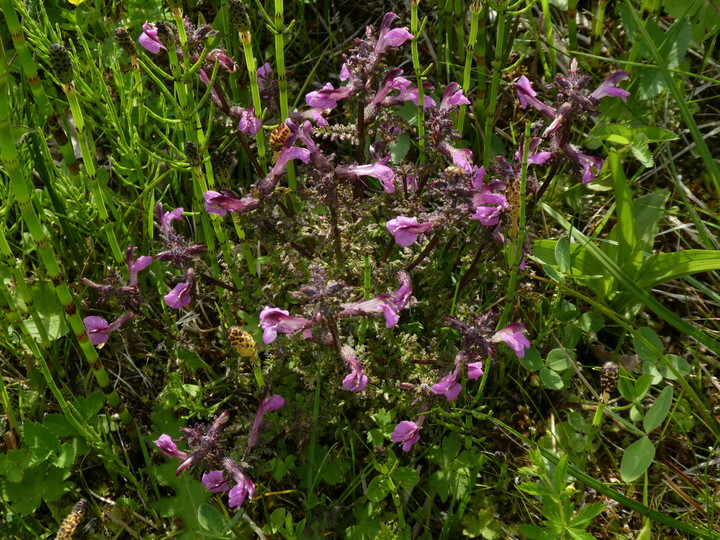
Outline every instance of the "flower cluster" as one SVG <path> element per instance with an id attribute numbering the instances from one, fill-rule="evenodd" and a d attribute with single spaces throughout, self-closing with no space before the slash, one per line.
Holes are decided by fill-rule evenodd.
<path id="1" fill-rule="evenodd" d="M 255 491 L 255 486 L 251 479 L 246 475 L 247 467 L 242 467 L 232 458 L 228 457 L 220 436 L 229 421 L 229 413 L 223 411 L 210 426 L 199 424 L 189 428 L 180 428 L 184 435 L 175 441 L 168 434 L 162 434 L 154 443 L 159 450 L 168 457 L 182 460 L 176 472 L 177 477 L 189 468 L 202 466 L 206 469 L 202 476 L 202 483 L 209 492 L 224 492 L 229 490 L 229 498 L 228 505 L 232 508 L 241 506 L 247 498 L 253 498 Z M 264 398 L 261 402 L 248 436 L 245 456 L 249 455 L 257 446 L 263 422 L 266 414 L 279 409 L 284 405 L 284 400 L 279 394 Z M 186 441 L 190 451 L 180 450 L 175 442 Z M 217 464 L 221 464 L 224 469 L 213 469 Z"/>

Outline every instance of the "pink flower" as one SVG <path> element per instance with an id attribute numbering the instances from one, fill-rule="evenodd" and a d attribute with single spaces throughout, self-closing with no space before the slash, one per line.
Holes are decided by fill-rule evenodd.
<path id="1" fill-rule="evenodd" d="M 289 315 L 289 311 L 265 306 L 260 315 L 260 325 L 263 330 L 263 341 L 266 345 L 272 343 L 276 338 L 278 333 L 293 334 L 304 329 L 311 324 L 311 321 L 301 317 L 294 317 Z"/>
<path id="2" fill-rule="evenodd" d="M 396 426 L 394 431 L 391 436 L 392 441 L 396 443 L 402 443 L 402 449 L 406 452 L 410 450 L 414 444 L 416 444 L 419 440 L 419 432 L 420 428 L 416 423 L 409 421 L 402 421 Z"/>
<path id="3" fill-rule="evenodd" d="M 167 212 L 163 212 L 163 204 L 160 202 L 156 204 L 156 212 L 160 226 L 161 230 L 167 233 L 171 231 L 171 224 L 173 220 L 182 220 L 183 208 L 181 207 L 175 209 Z"/>
<path id="4" fill-rule="evenodd" d="M 134 247 L 129 247 L 126 256 L 126 263 L 128 268 L 129 278 L 129 285 L 133 286 L 138 284 L 138 272 L 145 269 L 152 263 L 152 256 L 141 256 L 136 260 L 134 260 Z"/>
<path id="5" fill-rule="evenodd" d="M 386 226 L 388 230 L 393 236 L 395 240 L 400 246 L 407 247 L 416 242 L 418 235 L 426 232 L 430 230 L 434 227 L 434 223 L 428 222 L 418 225 L 417 218 L 413 217 L 410 218 L 402 216 L 398 216 L 397 218 L 387 221 Z"/>
<path id="6" fill-rule="evenodd" d="M 194 270 L 190 267 L 186 273 L 186 278 L 185 282 L 178 283 L 171 292 L 164 296 L 164 301 L 170 308 L 179 309 L 189 304 L 192 299 L 191 294 L 194 283 Z"/>
<path id="7" fill-rule="evenodd" d="M 462 390 L 462 386 L 459 382 L 462 365 L 459 361 L 455 366 L 452 372 L 451 372 L 432 387 L 432 391 L 437 395 L 444 395 L 448 401 L 454 401 L 458 396 Z"/>
<path id="8" fill-rule="evenodd" d="M 216 191 L 206 191 L 203 195 L 206 201 L 204 205 L 205 210 L 213 214 L 220 216 L 224 216 L 229 212 L 236 212 L 251 209 L 257 206 L 257 200 L 251 197 L 246 197 L 239 199 L 231 195 L 227 195 Z"/>
<path id="9" fill-rule="evenodd" d="M 331 83 L 326 83 L 320 90 L 309 92 L 306 96 L 306 102 L 310 107 L 322 109 L 332 109 L 337 106 L 337 102 L 350 96 L 352 91 L 352 88 L 348 86 L 336 89 L 332 85 Z"/>
<path id="10" fill-rule="evenodd" d="M 544 116 L 555 119 L 556 115 L 555 109 L 554 109 L 536 98 L 537 94 L 532 87 L 532 85 L 527 77 L 522 75 L 516 83 L 512 83 L 512 86 L 516 88 L 522 109 L 526 109 L 528 103 L 544 115 Z"/>
<path id="11" fill-rule="evenodd" d="M 158 31 L 156 27 L 147 21 L 142 25 L 143 31 L 138 40 L 139 44 L 155 55 L 162 49 L 167 49 L 162 43 L 157 36 Z"/>
<path id="12" fill-rule="evenodd" d="M 227 457 L 223 459 L 223 466 L 236 484 L 230 489 L 228 506 L 232 508 L 237 507 L 242 505 L 246 499 L 254 497 L 255 491 L 255 484 L 245 475 L 243 471 L 232 458 Z"/>
<path id="13" fill-rule="evenodd" d="M 364 368 L 357 358 L 353 349 L 347 346 L 343 346 L 341 349 L 341 355 L 352 372 L 343 379 L 343 387 L 350 391 L 360 391 L 364 390 L 368 383 L 368 377 L 364 373 Z"/>
<path id="14" fill-rule="evenodd" d="M 250 133 L 254 135 L 258 133 L 262 126 L 262 121 L 254 116 L 254 107 L 251 107 L 245 108 L 241 108 L 238 128 L 240 132 Z"/>
<path id="15" fill-rule="evenodd" d="M 378 179 L 383 186 L 383 190 L 387 193 L 392 193 L 396 190 L 393 181 L 395 176 L 392 169 L 380 161 L 372 164 L 357 165 L 337 168 L 335 173 L 342 175 L 370 176 Z"/>
<path id="16" fill-rule="evenodd" d="M 463 91 L 457 82 L 451 82 L 446 88 L 443 95 L 440 106 L 440 110 L 448 110 L 459 105 L 467 105 L 471 102 L 463 95 Z"/>
<path id="17" fill-rule="evenodd" d="M 260 434 L 260 430 L 266 413 L 275 411 L 282 407 L 285 403 L 283 398 L 278 395 L 274 395 L 265 398 L 261 403 L 256 414 L 256 416 L 248 437 L 247 448 L 246 452 L 249 453 L 256 445 Z"/>
<path id="18" fill-rule="evenodd" d="M 383 18 L 378 36 L 378 39 L 374 51 L 375 55 L 380 55 L 389 47 L 399 47 L 409 39 L 413 39 L 414 36 L 404 28 L 400 28 L 390 29 L 392 23 L 397 16 L 396 14 L 389 12 Z"/>
<path id="19" fill-rule="evenodd" d="M 166 434 L 162 434 L 154 443 L 159 450 L 168 457 L 175 457 L 185 460 L 189 457 L 187 453 L 179 450 L 177 446 L 173 440 L 170 436 Z"/>
<path id="20" fill-rule="evenodd" d="M 201 480 L 206 489 L 207 490 L 213 492 L 226 492 L 230 487 L 224 479 L 222 470 L 212 470 L 204 473 Z"/>
<path id="21" fill-rule="evenodd" d="M 83 320 L 90 342 L 95 346 L 100 346 L 107 342 L 111 333 L 115 331 L 135 314 L 127 312 L 120 317 L 116 319 L 110 324 L 104 319 L 96 316 L 87 316 Z"/>
<path id="22" fill-rule="evenodd" d="M 399 311 L 406 308 L 412 293 L 409 275 L 403 270 L 398 273 L 398 278 L 401 284 L 400 288 L 394 294 L 382 294 L 372 299 L 361 302 L 343 304 L 340 306 L 344 310 L 338 315 L 341 318 L 353 317 L 371 313 L 384 313 L 386 324 L 386 328 L 393 328 L 397 323 L 399 319 Z"/>
<path id="23" fill-rule="evenodd" d="M 604 80 L 596 90 L 589 95 L 590 98 L 593 98 L 598 100 L 604 97 L 620 97 L 625 103 L 630 92 L 616 87 L 615 85 L 619 82 L 629 79 L 627 72 L 620 70 L 614 72 Z"/>
<path id="24" fill-rule="evenodd" d="M 493 343 L 498 343 L 503 341 L 514 350 L 518 358 L 523 358 L 525 353 L 525 349 L 529 348 L 531 344 L 523 334 L 527 332 L 527 330 L 520 322 L 514 322 L 494 334 L 490 340 Z"/>
<path id="25" fill-rule="evenodd" d="M 483 374 L 483 363 L 480 361 L 476 362 L 467 364 L 467 377 L 474 380 L 480 378 Z"/>

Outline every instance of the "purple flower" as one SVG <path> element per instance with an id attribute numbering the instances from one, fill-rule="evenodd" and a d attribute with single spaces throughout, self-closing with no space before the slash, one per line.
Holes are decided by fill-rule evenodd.
<path id="1" fill-rule="evenodd" d="M 167 212 L 163 212 L 163 204 L 160 202 L 156 204 L 156 212 L 160 226 L 161 230 L 166 233 L 170 233 L 172 229 L 171 224 L 173 220 L 182 220 L 183 208 L 181 207 L 175 209 Z"/>
<path id="2" fill-rule="evenodd" d="M 627 102 L 627 96 L 631 93 L 623 89 L 617 88 L 615 85 L 619 82 L 629 79 L 628 74 L 622 70 L 614 72 L 603 81 L 598 88 L 589 95 L 590 98 L 593 98 L 598 100 L 604 97 L 620 97 L 623 101 Z"/>
<path id="3" fill-rule="evenodd" d="M 243 132 L 250 133 L 254 135 L 258 133 L 262 126 L 262 121 L 254 116 L 254 106 L 240 109 L 240 117 L 238 127 L 238 131 Z"/>
<path id="4" fill-rule="evenodd" d="M 222 470 L 211 470 L 203 474 L 201 480 L 206 489 L 207 490 L 213 492 L 226 492 L 230 487 L 224 479 Z"/>
<path id="5" fill-rule="evenodd" d="M 531 139 L 528 151 L 528 158 L 527 160 L 528 164 L 542 164 L 553 156 L 551 151 L 536 152 L 543 139 L 536 137 Z M 518 162 L 522 161 L 524 153 L 524 144 L 520 144 L 514 156 Z"/>
<path id="6" fill-rule="evenodd" d="M 282 407 L 285 403 L 283 398 L 277 394 L 264 399 L 259 406 L 254 422 L 249 433 L 246 452 L 249 453 L 256 445 L 259 438 L 260 430 L 266 413 L 275 411 Z"/>
<path id="7" fill-rule="evenodd" d="M 260 325 L 263 330 L 263 341 L 266 345 L 272 343 L 276 338 L 278 333 L 293 334 L 307 327 L 313 322 L 301 317 L 294 317 L 289 315 L 289 311 L 265 306 L 260 315 Z"/>
<path id="8" fill-rule="evenodd" d="M 178 283 L 171 292 L 164 296 L 165 303 L 170 307 L 174 309 L 179 309 L 187 305 L 192 299 L 191 294 L 194 283 L 194 270 L 190 268 L 186 271 L 185 282 Z"/>
<path id="9" fill-rule="evenodd" d="M 337 102 L 350 96 L 352 92 L 352 88 L 348 86 L 335 89 L 331 83 L 326 83 L 320 90 L 309 92 L 306 96 L 306 103 L 311 107 L 321 109 L 332 109 L 337 106 Z"/>
<path id="10" fill-rule="evenodd" d="M 582 184 L 586 184 L 592 181 L 599 173 L 603 166 L 604 162 L 602 158 L 582 153 L 575 145 L 568 143 L 563 146 L 562 150 L 565 155 L 577 164 L 582 171 Z"/>
<path id="11" fill-rule="evenodd" d="M 536 98 L 537 94 L 532 87 L 532 85 L 526 76 L 522 75 L 516 83 L 512 83 L 512 86 L 516 88 L 522 109 L 525 109 L 529 104 L 539 111 L 545 116 L 551 118 L 555 119 L 555 110 Z"/>
<path id="12" fill-rule="evenodd" d="M 235 212 L 247 210 L 255 207 L 257 201 L 252 198 L 247 198 L 239 199 L 233 196 L 220 193 L 216 191 L 206 191 L 203 195 L 206 201 L 204 205 L 205 210 L 213 214 L 220 216 L 224 216 L 229 212 Z"/>
<path id="13" fill-rule="evenodd" d="M 128 268 L 129 278 L 129 285 L 134 286 L 138 284 L 138 272 L 144 269 L 152 263 L 152 256 L 141 256 L 136 260 L 133 259 L 135 247 L 129 247 L 126 253 L 126 263 Z"/>
<path id="14" fill-rule="evenodd" d="M 351 371 L 344 379 L 342 384 L 344 388 L 350 391 L 360 391 L 364 390 L 368 383 L 369 379 L 364 373 L 364 368 L 357 358 L 356 354 L 351 347 L 343 346 L 341 349 L 341 355 Z"/>
<path id="15" fill-rule="evenodd" d="M 471 172 L 473 167 L 472 163 L 473 157 L 472 151 L 469 149 L 460 149 L 449 146 L 449 151 L 453 160 L 453 164 L 460 168 L 464 171 Z"/>
<path id="16" fill-rule="evenodd" d="M 224 49 L 214 49 L 209 52 L 206 58 L 205 65 L 213 65 L 215 61 L 219 62 L 221 68 L 227 72 L 234 73 L 236 70 L 236 65 L 234 61 L 229 57 Z"/>
<path id="17" fill-rule="evenodd" d="M 400 28 L 390 29 L 392 23 L 397 16 L 396 14 L 389 12 L 383 18 L 378 36 L 378 39 L 374 51 L 375 55 L 380 55 L 389 47 L 399 47 L 406 41 L 414 37 L 409 31 L 404 28 Z"/>
<path id="18" fill-rule="evenodd" d="M 467 377 L 470 379 L 476 379 L 480 378 L 483 374 L 483 365 L 482 361 L 477 361 L 479 362 L 470 363 L 466 365 L 467 369 Z"/>
<path id="19" fill-rule="evenodd" d="M 257 70 L 258 88 L 262 91 L 266 85 L 265 81 L 269 76 L 272 72 L 271 65 L 267 62 L 262 66 L 260 66 Z"/>
<path id="20" fill-rule="evenodd" d="M 95 346 L 102 346 L 108 341 L 110 334 L 116 330 L 135 314 L 127 312 L 109 324 L 105 319 L 95 316 L 87 316 L 83 320 L 90 342 Z"/>
<path id="21" fill-rule="evenodd" d="M 380 161 L 372 164 L 357 165 L 337 168 L 336 173 L 340 175 L 370 176 L 378 179 L 383 186 L 383 190 L 387 193 L 392 193 L 396 190 L 393 181 L 395 176 L 392 169 Z"/>
<path id="22" fill-rule="evenodd" d="M 498 180 L 494 180 L 483 186 L 480 191 L 473 196 L 473 203 L 476 207 L 475 214 L 471 216 L 471 219 L 479 220 L 483 226 L 493 226 L 498 224 L 501 215 L 509 206 L 505 196 L 501 193 L 497 193 L 497 190 L 504 189 L 504 184 Z"/>
<path id="23" fill-rule="evenodd" d="M 179 450 L 177 446 L 173 440 L 170 436 L 166 434 L 162 434 L 154 443 L 160 451 L 168 457 L 175 457 L 185 460 L 189 457 L 187 453 Z"/>
<path id="24" fill-rule="evenodd" d="M 143 31 L 138 40 L 139 44 L 155 55 L 162 49 L 167 49 L 162 43 L 157 36 L 158 30 L 154 25 L 146 21 L 142 27 Z"/>
<path id="25" fill-rule="evenodd" d="M 346 63 L 343 63 L 339 75 L 339 80 L 342 81 L 357 79 L 357 77 L 348 67 Z"/>
<path id="26" fill-rule="evenodd" d="M 416 423 L 409 421 L 402 421 L 396 426 L 394 431 L 391 436 L 392 441 L 396 443 L 402 443 L 402 449 L 406 452 L 410 450 L 414 444 L 416 444 L 419 440 L 419 432 L 420 428 Z"/>
<path id="27" fill-rule="evenodd" d="M 242 505 L 246 498 L 250 498 L 254 497 L 255 491 L 255 484 L 245 475 L 243 471 L 232 458 L 227 457 L 223 459 L 223 466 L 236 484 L 230 489 L 229 496 L 229 507 L 234 508 Z"/>
<path id="28" fill-rule="evenodd" d="M 514 322 L 494 334 L 490 340 L 493 343 L 498 343 L 503 341 L 514 350 L 518 358 L 523 358 L 525 353 L 525 349 L 529 348 L 531 344 L 523 334 L 527 332 L 527 330 L 524 325 L 518 322 Z"/>
<path id="29" fill-rule="evenodd" d="M 432 387 L 432 391 L 437 395 L 444 395 L 448 401 L 454 401 L 458 396 L 462 390 L 462 386 L 459 382 L 462 367 L 462 363 L 457 362 L 452 372 L 447 375 Z"/>
<path id="30" fill-rule="evenodd" d="M 394 294 L 382 294 L 372 299 L 362 302 L 342 304 L 343 311 L 338 316 L 344 318 L 358 316 L 371 313 L 384 313 L 386 324 L 386 328 L 393 328 L 397 323 L 399 319 L 399 311 L 406 308 L 412 293 L 409 275 L 404 270 L 397 273 L 401 286 Z"/>
<path id="31" fill-rule="evenodd" d="M 457 105 L 467 105 L 471 102 L 463 95 L 463 91 L 457 82 L 451 82 L 446 88 L 443 95 L 440 106 L 440 110 L 448 110 Z"/>
<path id="32" fill-rule="evenodd" d="M 417 218 L 413 217 L 410 218 L 402 216 L 398 216 L 397 218 L 387 221 L 386 226 L 388 230 L 393 236 L 395 240 L 400 246 L 407 247 L 416 242 L 418 235 L 426 232 L 434 227 L 434 223 L 428 222 L 418 225 Z"/>

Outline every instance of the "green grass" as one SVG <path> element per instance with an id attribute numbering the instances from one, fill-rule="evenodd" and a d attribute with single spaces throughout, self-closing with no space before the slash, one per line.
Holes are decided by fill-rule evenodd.
<path id="1" fill-rule="evenodd" d="M 717 381 L 720 245 L 716 236 L 720 179 L 716 136 L 719 16 L 707 2 L 592 2 L 561 8 L 558 2 L 397 2 L 392 29 L 405 28 L 415 36 L 366 63 L 365 81 L 323 115 L 330 125 L 296 130 L 311 114 L 304 95 L 329 83 L 339 91 L 355 84 L 338 78 L 343 63 L 363 54 L 366 24 L 378 31 L 385 14 L 381 2 L 249 1 L 239 28 L 226 1 L 214 3 L 19 2 L 0 0 L 0 434 L 0 537 L 53 538 L 79 500 L 77 536 L 87 538 L 658 538 L 719 537 L 715 462 L 720 434 Z M 566 119 L 541 143 L 557 157 L 543 164 L 528 164 L 534 150 L 522 141 L 542 134 L 552 120 L 520 105 L 514 84 L 524 74 L 545 104 L 558 106 L 546 85 L 567 74 L 573 58 L 590 78 L 585 96 L 616 70 L 626 70 L 628 98 L 604 97 L 592 116 Z M 125 27 L 136 44 L 145 21 L 180 23 L 186 15 L 190 24 L 178 32 L 177 51 L 153 53 L 139 45 L 133 58 L 115 41 L 115 28 Z M 254 484 L 242 506 L 230 509 L 228 493 L 207 491 L 200 480 L 206 471 L 222 470 L 231 487 L 243 483 L 221 459 L 229 456 Z M 426 80 L 420 104 L 371 102 L 390 69 L 400 67 L 404 78 L 388 96 Z M 505 210 L 482 199 L 459 150 L 504 183 Z M 605 160 L 590 184 L 549 141 Z M 402 215 L 432 226 L 406 247 L 390 235 L 385 223 Z M 254 209 L 219 216 L 205 210 L 208 189 L 237 198 Z M 520 357 L 494 333 L 515 321 L 524 324 L 531 345 Z M 125 314 L 126 321 L 100 346 L 93 346 L 84 319 L 97 316 L 111 324 Z M 179 459 L 165 456 L 154 443 L 165 433 L 198 462 L 178 476 Z M 284 309 L 293 317 L 271 342 L 260 315 L 265 307 Z M 73 63 L 72 82 L 52 70 L 48 51 L 62 41 Z M 295 125 L 279 159 L 304 151 L 279 172 L 273 141 L 288 116 Z M 391 438 L 402 421 L 418 425 L 420 439 L 407 452 Z M 469 103 L 438 112 L 444 89 L 457 81 Z M 600 368 L 609 361 L 619 366 L 618 387 L 603 397 Z M 263 126 L 257 134 L 238 130 L 240 110 L 251 107 Z M 451 401 L 432 387 L 451 378 L 458 365 L 459 396 Z M 498 229 L 470 216 L 487 203 L 501 214 Z M 190 283 L 190 301 L 176 310 L 164 297 Z M 182 437 L 204 428 L 202 460 Z M 130 273 L 125 254 L 133 247 L 132 261 L 152 254 L 152 264 Z M 282 395 L 284 406 L 258 416 L 264 398 Z M 379 172 L 366 173 L 377 162 L 393 169 L 394 192 Z M 369 384 L 356 393 L 342 385 L 354 371 Z M 216 48 L 226 52 L 236 65 L 229 71 L 212 60 Z M 160 225 L 157 207 L 164 213 L 183 207 L 182 218 Z M 228 339 L 229 327 L 241 327 L 256 344 Z M 471 380 L 463 363 L 482 361 L 483 376 Z M 230 421 L 208 435 L 207 428 L 225 411 Z M 405 275 L 412 285 L 412 299 L 401 297 Z M 199 163 L 186 152 L 188 142 L 197 148 Z M 274 75 L 257 77 L 266 61 Z"/>

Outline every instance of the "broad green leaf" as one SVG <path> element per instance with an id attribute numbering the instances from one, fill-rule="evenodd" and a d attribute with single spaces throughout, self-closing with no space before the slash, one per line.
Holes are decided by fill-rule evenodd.
<path id="1" fill-rule="evenodd" d="M 649 438 L 645 436 L 634 442 L 625 451 L 621 463 L 621 477 L 624 482 L 628 483 L 632 482 L 644 474 L 654 459 L 655 453 L 655 448 Z"/>
<path id="2" fill-rule="evenodd" d="M 393 480 L 397 485 L 409 491 L 419 482 L 420 478 L 419 472 L 416 469 L 408 467 L 400 467 L 393 472 L 391 476 Z"/>
<path id="3" fill-rule="evenodd" d="M 575 358 L 573 351 L 558 348 L 550 351 L 547 356 L 547 367 L 555 371 L 562 371 L 570 367 L 570 361 Z"/>
<path id="4" fill-rule="evenodd" d="M 377 476 L 373 478 L 368 486 L 367 493 L 369 500 L 375 503 L 382 501 L 389 493 L 389 490 L 387 484 L 387 478 L 383 476 Z"/>
<path id="5" fill-rule="evenodd" d="M 669 354 L 664 356 L 670 366 L 667 365 L 663 361 L 655 365 L 662 377 L 671 380 L 676 380 L 680 377 L 685 377 L 691 373 L 691 365 L 683 358 L 676 355 Z M 674 372 L 670 367 L 674 367 Z"/>
<path id="6" fill-rule="evenodd" d="M 651 432 L 663 423 L 669 413 L 673 397 L 673 387 L 668 385 L 660 393 L 648 411 L 643 420 L 643 426 L 646 433 L 650 433 Z"/>
<path id="7" fill-rule="evenodd" d="M 42 281 L 31 288 L 31 293 L 35 308 L 41 319 L 47 333 L 48 338 L 52 341 L 59 339 L 68 333 L 69 329 L 65 319 L 65 314 L 56 294 L 52 283 Z M 41 335 L 33 318 L 30 317 L 23 322 L 28 332 L 39 342 Z"/>
<path id="8" fill-rule="evenodd" d="M 11 450 L 6 453 L 0 453 L 0 476 L 5 476 L 10 483 L 16 483 L 22 480 L 25 468 L 30 468 L 30 464 L 32 459 L 32 454 L 29 448 L 18 448 L 20 449 Z"/>
<path id="9" fill-rule="evenodd" d="M 31 449 L 33 456 L 33 464 L 42 462 L 60 450 L 60 440 L 49 429 L 42 425 L 34 422 L 25 422 L 22 427 L 22 438 L 25 445 Z"/>
<path id="10" fill-rule="evenodd" d="M 659 232 L 659 226 L 660 220 L 664 218 L 666 212 L 665 208 L 669 192 L 667 188 L 649 193 L 638 198 L 634 202 L 635 216 L 639 238 L 642 242 L 642 248 L 645 254 L 650 255 L 653 250 L 656 238 Z M 644 271 L 644 262 L 642 270 Z M 642 273 L 638 277 L 642 277 Z"/>
<path id="11" fill-rule="evenodd" d="M 543 360 L 539 352 L 535 347 L 531 347 L 531 348 L 525 351 L 524 358 L 519 359 L 520 364 L 526 369 L 533 372 L 539 370 L 543 365 Z"/>
<path id="12" fill-rule="evenodd" d="M 651 329 L 647 327 L 638 328 L 638 335 L 633 337 L 632 340 L 635 351 L 641 360 L 648 362 L 656 362 L 664 350 L 664 345 L 656 333 Z"/>
<path id="13" fill-rule="evenodd" d="M 540 370 L 539 375 L 543 385 L 549 389 L 554 390 L 559 390 L 563 388 L 564 384 L 559 374 L 553 370 L 545 367 Z"/>
<path id="14" fill-rule="evenodd" d="M 642 263 L 642 248 L 636 219 L 632 193 L 628 185 L 619 157 L 613 152 L 608 159 L 612 177 L 616 202 L 615 214 L 617 218 L 617 223 L 609 233 L 609 239 L 617 244 L 609 243 L 602 244 L 601 248 L 609 257 L 613 258 L 628 276 L 633 277 L 637 275 Z M 614 279 L 612 290 L 616 290 L 617 286 Z"/>
<path id="15" fill-rule="evenodd" d="M 202 504 L 198 509 L 198 514 L 197 516 L 198 522 L 203 530 L 213 533 L 220 533 L 224 528 L 225 520 L 215 507 L 208 504 Z"/>
<path id="16" fill-rule="evenodd" d="M 647 138 L 644 134 L 638 134 L 633 137 L 630 149 L 633 155 L 644 167 L 648 168 L 652 167 L 654 163 L 651 151 L 650 151 Z"/>
<path id="17" fill-rule="evenodd" d="M 586 312 L 579 318 L 578 323 L 580 327 L 583 331 L 587 333 L 594 332 L 598 332 L 604 325 L 604 318 L 600 315 L 590 312 Z"/>
<path id="18" fill-rule="evenodd" d="M 653 378 L 651 374 L 644 374 L 637 379 L 634 385 L 633 392 L 633 396 L 632 401 L 638 402 L 642 400 L 651 386 Z"/>

